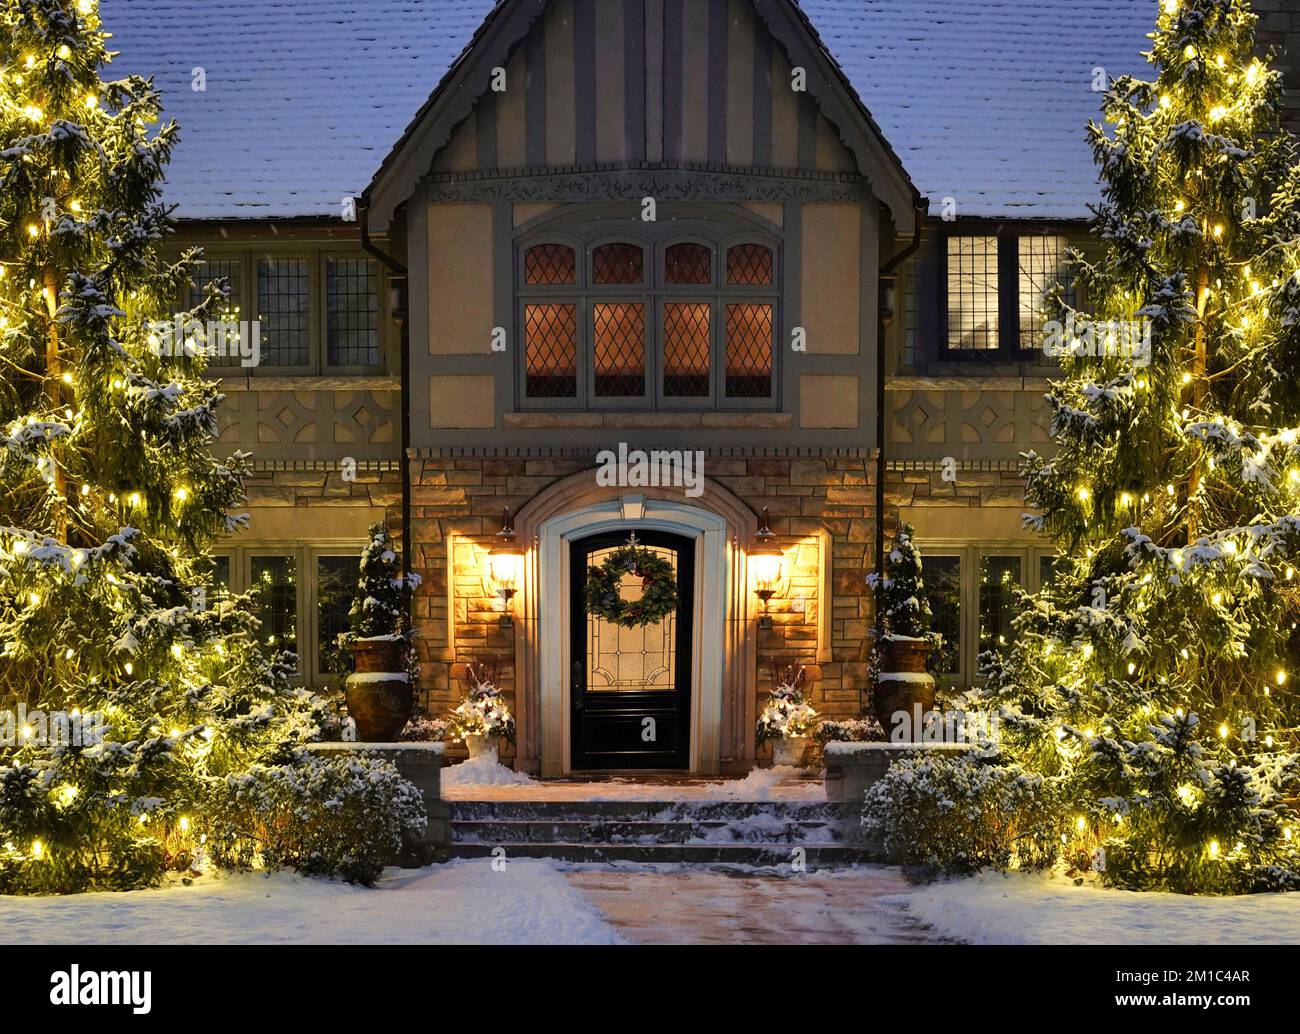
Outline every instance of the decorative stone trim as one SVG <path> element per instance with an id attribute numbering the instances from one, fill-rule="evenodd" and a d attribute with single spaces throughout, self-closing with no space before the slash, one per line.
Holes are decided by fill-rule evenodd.
<path id="1" fill-rule="evenodd" d="M 788 413 L 723 413 L 717 412 L 695 413 L 688 412 L 624 413 L 517 412 L 504 414 L 505 427 L 512 429 L 576 429 L 609 428 L 632 429 L 789 429 L 792 425 L 792 416 Z"/>
<path id="2" fill-rule="evenodd" d="M 378 376 L 372 377 L 324 376 L 257 377 L 223 376 L 218 379 L 224 392 L 260 391 L 264 392 L 279 391 L 401 391 L 400 377 Z"/>
<path id="3" fill-rule="evenodd" d="M 886 391 L 1048 391 L 1052 381 L 1043 377 L 994 376 L 951 377 L 895 376 L 886 379 Z"/>
<path id="4" fill-rule="evenodd" d="M 969 459 L 951 457 L 955 462 L 957 470 L 1022 474 L 1024 466 L 1024 459 L 991 460 Z M 886 470 L 891 473 L 906 472 L 940 472 L 946 467 L 946 459 L 891 459 L 886 461 Z"/>
<path id="5" fill-rule="evenodd" d="M 609 162 L 566 166 L 428 174 L 419 182 L 418 194 L 429 202 L 580 202 L 611 199 L 639 200 L 650 195 L 661 201 L 860 202 L 871 193 L 864 177 L 850 174 L 760 167 L 739 167 L 706 163 L 637 163 L 631 165 Z"/>
<path id="6" fill-rule="evenodd" d="M 337 473 L 340 468 L 340 459 L 286 460 L 253 460 L 251 464 L 252 470 L 257 473 L 296 472 L 316 472 Z M 400 472 L 402 468 L 400 459 L 367 460 L 358 458 L 355 463 L 357 471 L 392 472 Z"/>
<path id="7" fill-rule="evenodd" d="M 415 459 L 460 458 L 494 458 L 509 459 L 554 458 L 591 459 L 604 445 L 570 447 L 562 446 L 468 446 L 412 448 L 408 450 L 408 458 Z M 833 448 L 798 446 L 785 447 L 779 446 L 716 446 L 704 449 L 706 456 L 763 459 L 812 459 L 823 458 L 853 460 L 874 460 L 878 455 L 877 448 Z M 652 448 L 652 445 L 637 443 L 640 448 Z"/>

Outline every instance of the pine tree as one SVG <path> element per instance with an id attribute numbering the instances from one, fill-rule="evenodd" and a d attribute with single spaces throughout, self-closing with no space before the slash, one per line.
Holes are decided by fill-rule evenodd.
<path id="1" fill-rule="evenodd" d="M 1026 603 L 1011 650 L 990 661 L 985 701 L 1000 708 L 1003 754 L 1062 783 L 1070 800 L 1068 857 L 1125 886 L 1220 891 L 1300 886 L 1300 870 L 1286 798 L 1297 794 L 1297 705 L 1291 678 L 1298 654 L 1296 558 L 1300 537 L 1300 178 L 1293 139 L 1280 130 L 1281 76 L 1255 55 L 1254 17 L 1244 0 L 1163 0 L 1148 57 L 1155 79 L 1116 78 L 1103 98 L 1104 126 L 1089 127 L 1104 192 L 1092 228 L 1101 253 L 1079 265 L 1080 310 L 1063 313 L 1079 327 L 1102 327 L 1087 344 L 1077 329 L 1062 358 L 1062 380 L 1049 392 L 1057 454 L 1052 460 L 1030 455 L 1027 498 L 1042 514 L 1031 523 L 1055 537 L 1062 555 L 1056 582 Z M 1119 331 L 1134 320 L 1150 327 L 1150 349 Z"/>
<path id="2" fill-rule="evenodd" d="M 873 642 L 871 665 L 873 673 L 879 670 L 882 643 L 889 638 L 919 639 L 931 644 L 930 662 L 937 662 L 944 638 L 931 630 L 932 613 L 924 586 L 922 555 L 914 542 L 914 528 L 905 522 L 900 524 L 894 545 L 886 558 L 884 575 L 873 573 L 867 577 L 868 586 L 876 593 L 876 619 L 871 630 Z"/>
<path id="3" fill-rule="evenodd" d="M 403 577 L 400 560 L 391 537 L 383 523 L 376 523 L 369 528 L 369 540 L 360 557 L 358 583 L 349 612 L 349 629 L 336 638 L 336 669 L 344 677 L 354 669 L 350 646 L 359 639 L 387 636 L 397 637 L 406 641 L 405 668 L 413 685 L 418 680 L 418 659 L 414 644 L 416 630 L 410 619 L 406 601 L 406 595 L 420 585 L 420 576 L 413 572 Z"/>
<path id="4" fill-rule="evenodd" d="M 159 185 L 179 132 L 174 124 L 159 125 L 160 97 L 144 78 L 100 81 L 108 56 L 95 0 L 0 0 L 0 429 L 0 706 L 17 741 L 0 747 L 0 888 L 59 890 L 149 883 L 167 866 L 188 864 L 198 849 L 205 789 L 257 762 L 284 761 L 291 745 L 315 733 L 316 703 L 291 683 L 293 657 L 266 658 L 258 649 L 246 599 L 219 600 L 214 592 L 210 549 L 215 537 L 239 528 L 246 457 L 218 461 L 210 452 L 217 430 L 218 387 L 202 378 L 203 354 L 164 355 L 153 337 L 191 283 L 193 252 L 170 264 L 161 250 L 171 228 Z M 106 726 L 102 742 L 69 743 L 30 713 L 61 714 L 62 727 L 101 718 Z M 220 283 L 185 317 L 204 320 L 224 302 Z M 12 729 L 19 706 L 28 710 L 27 727 Z"/>

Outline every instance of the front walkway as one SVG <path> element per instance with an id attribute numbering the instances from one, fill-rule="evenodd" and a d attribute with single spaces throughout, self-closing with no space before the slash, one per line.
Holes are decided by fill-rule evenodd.
<path id="1" fill-rule="evenodd" d="M 917 944 L 939 940 L 930 929 L 909 916 L 898 903 L 884 904 L 881 899 L 913 890 L 896 868 L 864 866 L 849 870 L 813 872 L 783 876 L 760 874 L 733 875 L 699 869 L 673 872 L 633 872 L 604 868 L 566 872 L 569 884 L 578 888 L 628 942 L 646 944 Z"/>

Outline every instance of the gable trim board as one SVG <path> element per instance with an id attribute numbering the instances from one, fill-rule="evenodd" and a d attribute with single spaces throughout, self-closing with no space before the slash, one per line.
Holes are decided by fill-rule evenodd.
<path id="1" fill-rule="evenodd" d="M 795 66 L 806 69 L 808 93 L 854 159 L 873 193 L 886 204 L 898 233 L 913 231 L 917 210 L 925 202 L 842 71 L 791 0 L 697 0 L 709 4 L 709 100 L 705 117 L 709 165 L 726 167 L 728 151 L 728 91 L 730 87 L 728 61 L 717 62 L 716 47 L 725 48 L 732 6 L 749 6 L 757 17 L 757 30 L 767 29 Z M 372 229 L 382 235 L 391 224 L 396 209 L 418 190 L 458 128 L 490 96 L 490 81 L 494 68 L 517 63 L 519 45 L 542 66 L 544 14 L 548 6 L 543 0 L 501 0 L 382 163 L 363 196 Z M 624 106 L 623 155 L 596 154 L 597 124 L 615 115 L 602 104 L 596 85 L 595 61 L 583 61 L 588 35 L 596 31 L 599 14 L 592 0 L 564 0 L 572 4 L 575 89 L 576 173 L 601 160 L 621 167 L 638 162 L 643 146 L 626 146 L 635 127 L 644 141 L 646 81 L 642 74 L 630 96 L 639 102 Z M 537 118 L 549 82 L 548 69 L 527 66 L 525 168 L 512 170 L 515 178 L 543 172 L 537 161 L 545 156 L 547 126 Z M 814 118 L 810 134 L 805 117 L 812 107 L 800 104 L 799 152 L 815 161 L 823 143 Z M 662 68 L 664 121 L 676 110 L 687 113 L 680 80 Z M 624 58 L 628 39 L 637 37 L 634 12 L 646 13 L 644 0 L 628 0 L 622 33 Z M 679 169 L 681 144 L 673 132 L 664 131 L 665 168 Z M 738 110 L 749 113 L 751 125 L 761 76 L 751 66 L 749 94 L 738 100 Z M 664 0 L 665 30 L 679 4 Z M 746 153 L 757 158 L 754 139 Z M 480 127 L 474 130 L 480 141 L 486 131 Z"/>

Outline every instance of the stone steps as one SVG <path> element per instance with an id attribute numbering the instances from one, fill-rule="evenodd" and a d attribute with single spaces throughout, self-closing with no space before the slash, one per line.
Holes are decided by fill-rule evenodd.
<path id="1" fill-rule="evenodd" d="M 858 836 L 857 806 L 819 802 L 597 801 L 571 802 L 503 801 L 451 801 L 451 856 L 484 858 L 500 847 L 508 857 L 542 857 L 581 862 L 623 861 L 770 866 L 789 865 L 798 858 L 794 849 L 802 849 L 802 861 L 811 868 L 837 867 L 870 860 Z"/>

